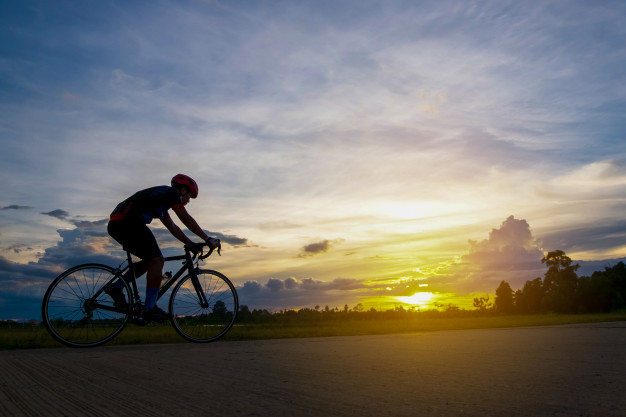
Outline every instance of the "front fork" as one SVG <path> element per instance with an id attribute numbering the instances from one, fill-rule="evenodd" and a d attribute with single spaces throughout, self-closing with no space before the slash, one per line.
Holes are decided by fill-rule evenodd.
<path id="1" fill-rule="evenodd" d="M 198 278 L 198 273 L 200 272 L 198 268 L 194 268 L 193 273 L 190 277 L 199 300 L 200 305 L 203 309 L 207 309 L 209 307 L 209 303 L 207 299 L 203 288 L 202 287 Z"/>

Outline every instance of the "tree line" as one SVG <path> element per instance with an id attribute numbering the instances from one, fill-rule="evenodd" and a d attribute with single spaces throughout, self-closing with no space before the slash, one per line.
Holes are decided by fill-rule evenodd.
<path id="1" fill-rule="evenodd" d="M 255 324 L 290 324 L 324 322 L 341 322 L 351 320 L 391 320 L 406 319 L 418 317 L 423 318 L 472 316 L 480 312 L 473 310 L 464 310 L 452 304 L 436 306 L 442 310 L 435 309 L 422 311 L 416 306 L 407 307 L 399 304 L 393 308 L 383 310 L 372 308 L 366 310 L 360 303 L 351 308 L 347 304 L 342 308 L 337 307 L 331 308 L 327 306 L 323 309 L 316 305 L 316 308 L 284 309 L 272 313 L 266 309 L 255 309 L 251 310 L 245 305 L 240 306 L 237 316 L 237 322 Z"/>
<path id="2" fill-rule="evenodd" d="M 596 271 L 590 276 L 578 277 L 577 272 L 579 265 L 573 264 L 571 259 L 560 249 L 549 253 L 541 260 L 548 268 L 543 279 L 539 277 L 528 281 L 524 284 L 523 288 L 513 291 L 508 282 L 502 281 L 496 290 L 495 300 L 493 307 L 497 313 L 509 314 L 560 313 L 606 313 L 626 308 L 626 266 L 622 261 L 611 267 L 606 267 L 604 271 Z"/>
<path id="3" fill-rule="evenodd" d="M 326 321 L 399 319 L 414 317 L 458 317 L 488 314 L 587 313 L 606 313 L 626 308 L 626 265 L 622 262 L 594 273 L 589 277 L 585 276 L 579 277 L 576 272 L 579 268 L 561 249 L 549 253 L 541 260 L 548 268 L 543 279 L 539 277 L 526 282 L 523 288 L 514 291 L 508 282 L 502 281 L 496 290 L 495 301 L 491 302 L 489 297 L 474 298 L 474 310 L 466 310 L 452 304 L 445 305 L 436 304 L 437 309 L 422 311 L 418 308 L 399 305 L 392 309 L 380 310 L 373 308 L 366 310 L 360 303 L 350 309 L 347 304 L 342 308 L 319 307 L 295 309 L 285 309 L 274 313 L 264 309 L 250 310 L 245 304 L 238 310 L 237 321 L 245 323 L 288 323 Z"/>

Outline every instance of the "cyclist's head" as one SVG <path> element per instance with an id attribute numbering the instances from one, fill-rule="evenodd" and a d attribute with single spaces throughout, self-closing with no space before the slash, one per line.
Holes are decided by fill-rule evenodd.
<path id="1" fill-rule="evenodd" d="M 172 178 L 171 183 L 172 187 L 180 188 L 181 187 L 186 187 L 190 193 L 192 198 L 196 198 L 198 194 L 198 187 L 196 183 L 193 179 L 186 175 L 182 174 L 178 174 Z"/>

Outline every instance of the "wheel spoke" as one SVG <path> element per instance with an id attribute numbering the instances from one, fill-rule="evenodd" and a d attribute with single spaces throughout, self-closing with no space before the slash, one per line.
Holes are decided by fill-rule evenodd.
<path id="1" fill-rule="evenodd" d="M 238 299 L 234 286 L 225 276 L 215 271 L 199 271 L 198 280 L 208 304 L 204 309 L 194 287 L 190 276 L 183 278 L 176 286 L 170 299 L 170 310 L 173 314 L 172 323 L 179 334 L 190 341 L 197 342 L 208 342 L 216 340 L 225 334 L 233 325 L 238 308 Z"/>
<path id="2" fill-rule="evenodd" d="M 70 269 L 55 279 L 46 292 L 42 306 L 42 315 L 44 324 L 52 336 L 59 341 L 69 346 L 82 347 L 94 346 L 107 342 L 117 335 L 129 320 L 126 311 L 114 311 L 112 298 L 101 292 L 97 300 L 93 298 L 94 294 L 116 277 L 113 269 L 105 265 L 93 264 L 85 264 Z M 124 291 L 125 297 L 129 300 L 130 289 L 125 283 Z M 97 308 L 95 303 L 111 308 L 106 310 Z"/>

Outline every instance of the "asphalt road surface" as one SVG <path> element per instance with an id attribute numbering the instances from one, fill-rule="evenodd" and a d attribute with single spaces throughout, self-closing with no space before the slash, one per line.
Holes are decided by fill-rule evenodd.
<path id="1" fill-rule="evenodd" d="M 626 322 L 525 328 L 452 331 L 379 336 L 339 337 L 214 343 L 205 345 L 187 344 L 128 346 L 106 346 L 90 349 L 64 348 L 0 352 L 0 416 L 12 416 L 276 416 L 626 416 Z"/>

